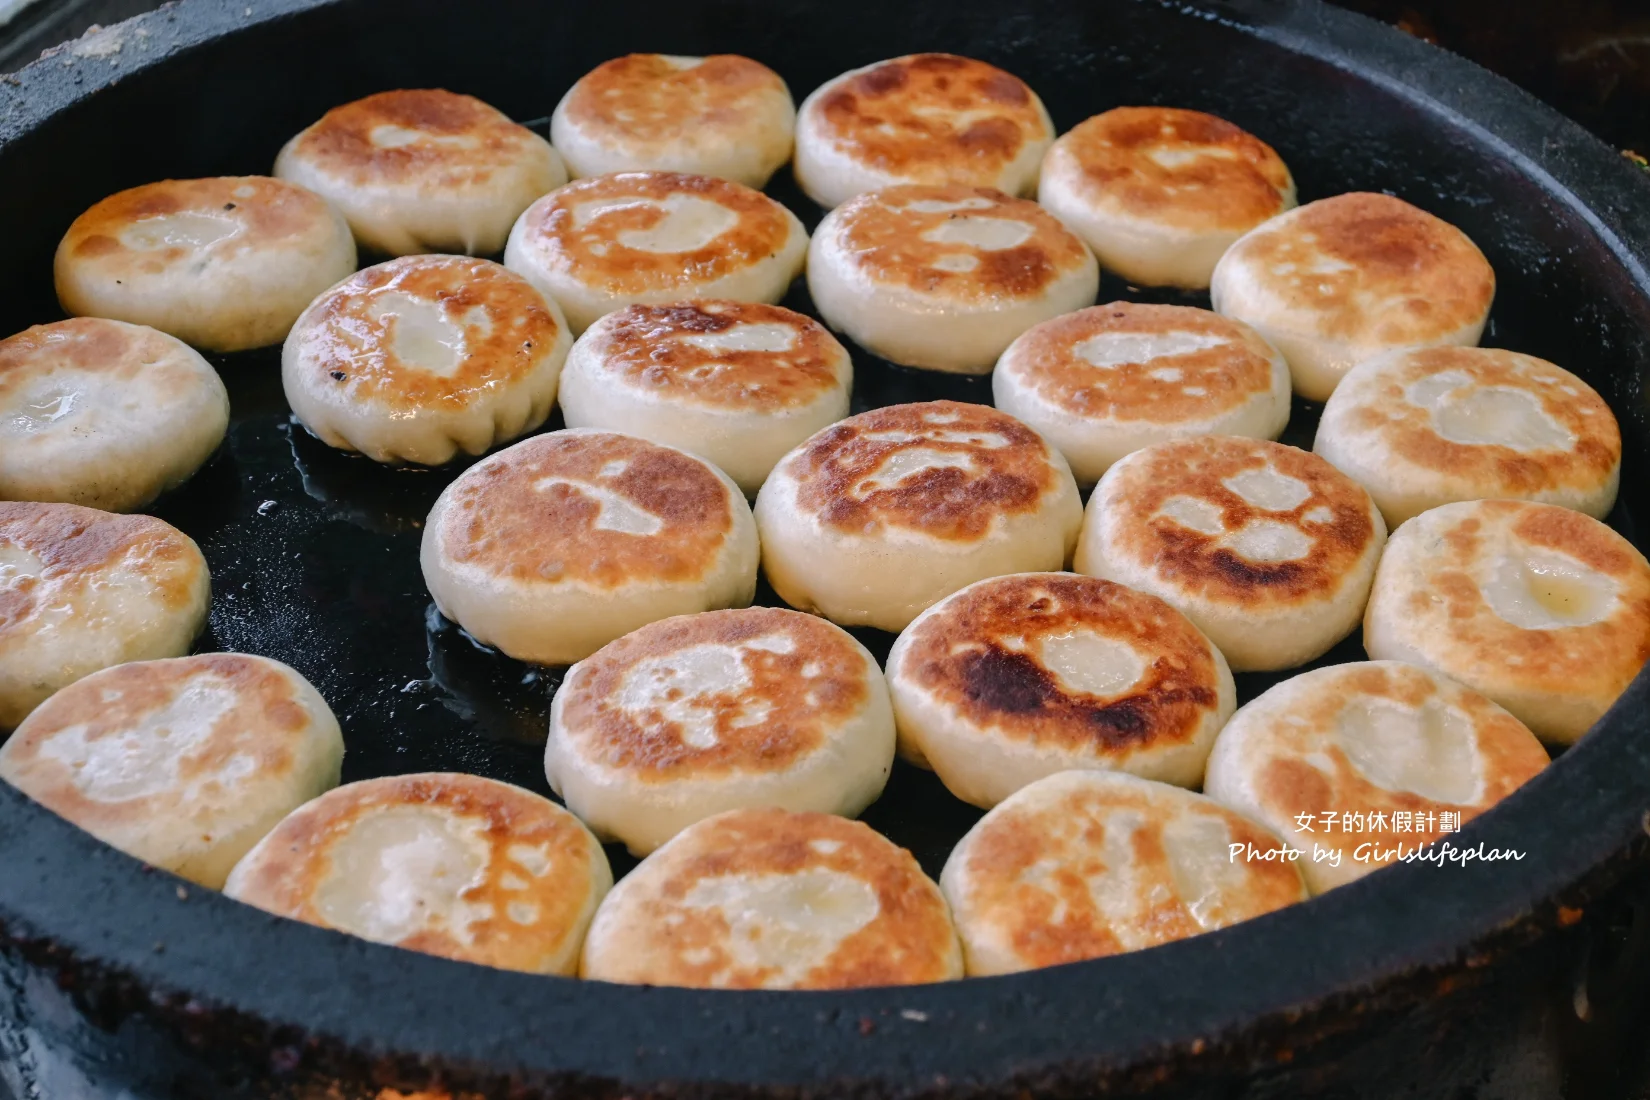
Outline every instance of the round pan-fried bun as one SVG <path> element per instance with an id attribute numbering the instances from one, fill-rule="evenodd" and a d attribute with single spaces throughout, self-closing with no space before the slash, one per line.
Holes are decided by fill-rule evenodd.
<path id="1" fill-rule="evenodd" d="M 160 181 L 120 192 L 95 204 L 72 223 L 56 250 L 54 269 L 58 301 L 69 315 L 105 317 L 153 327 L 207 351 L 230 352 L 280 343 L 299 314 L 315 296 L 355 270 L 356 250 L 345 220 L 317 194 L 283 180 L 254 176 Z"/>
<path id="2" fill-rule="evenodd" d="M 1250 855 L 1279 849 L 1278 839 L 1259 825 L 1199 794 L 1121 774 L 1069 770 L 1029 784 L 985 815 L 952 850 L 939 881 L 953 914 L 970 976 L 1004 974 L 1138 950 L 1222 928 L 1306 899 L 1307 892 L 1294 861 Z"/>
<path id="3" fill-rule="evenodd" d="M 695 300 L 660 306 L 633 305 L 606 315 L 589 328 L 574 346 L 563 375 L 561 403 L 567 426 L 617 429 L 706 457 L 753 497 L 781 457 L 812 434 L 848 415 L 853 365 L 844 347 L 817 321 L 779 306 L 723 300 Z"/>
<path id="4" fill-rule="evenodd" d="M 1212 276 L 1210 292 L 1214 310 L 1250 324 L 1282 352 L 1290 364 L 1296 393 L 1310 400 L 1326 400 L 1351 367 L 1382 352 L 1407 348 L 1477 344 L 1496 290 L 1494 272 L 1476 245 L 1457 228 L 1399 199 L 1378 193 L 1349 193 L 1309 203 L 1258 226 L 1225 251 Z"/>
<path id="5" fill-rule="evenodd" d="M 1447 504 L 1417 516 L 1397 530 L 1378 569 L 1364 624 L 1364 645 L 1370 656 L 1425 666 L 1481 692 L 1519 718 L 1544 740 L 1565 744 L 1576 741 L 1605 713 L 1650 657 L 1650 564 L 1625 538 L 1597 520 L 1555 505 L 1499 500 Z"/>
<path id="6" fill-rule="evenodd" d="M 1040 206 L 996 191 L 962 185 L 907 185 L 862 194 L 827 214 L 810 244 L 807 272 L 810 293 L 824 320 L 870 352 L 898 364 L 964 374 L 986 374 L 1010 342 L 1036 323 L 1093 303 L 1098 287 L 1098 268 L 1087 246 Z"/>
<path id="7" fill-rule="evenodd" d="M 317 298 L 297 321 L 282 350 L 282 381 L 289 404 L 303 425 L 329 445 L 388 463 L 442 464 L 460 451 L 476 455 L 540 426 L 551 411 L 571 337 L 558 308 L 524 278 L 498 264 L 465 256 L 407 256 L 360 271 Z"/>
<path id="8" fill-rule="evenodd" d="M 78 318 L 31 328 L 0 342 L 0 500 L 68 502 L 111 511 L 131 511 L 185 481 L 210 457 L 225 436 L 229 414 L 228 394 L 215 370 L 187 344 L 154 329 L 101 318 Z"/>
<path id="9" fill-rule="evenodd" d="M 1195 626 L 1161 599 L 1104 580 L 1065 573 L 1025 573 L 982 580 L 931 606 L 902 633 L 889 654 L 887 668 L 902 755 L 936 772 L 953 795 L 988 809 L 1027 785 L 1054 773 L 1074 769 L 1115 770 L 1187 787 L 1198 787 L 1213 738 L 1235 707 L 1234 680 L 1223 656 Z"/>
<path id="10" fill-rule="evenodd" d="M 1031 428 L 990 407 L 946 401 L 887 406 L 853 416 L 819 432 L 787 455 L 764 484 L 755 507 L 765 574 L 779 596 L 795 608 L 818 613 L 840 624 L 899 631 L 935 602 L 977 580 L 1010 573 L 1060 569 L 1067 561 L 1082 519 L 1080 496 L 1063 458 Z"/>
<path id="11" fill-rule="evenodd" d="M 1286 426 L 1290 412 L 1290 374 L 1282 355 L 1246 325 L 1205 310 L 1176 306 L 1116 302 L 1063 315 L 1035 326 L 1016 339 L 997 362 L 992 381 L 995 406 L 1033 426 L 1062 451 L 1080 485 L 1093 485 L 1115 461 L 1142 447 L 1180 437 L 1213 434 L 1275 439 Z"/>
<path id="12" fill-rule="evenodd" d="M 796 126 L 795 175 L 802 190 L 822 207 L 834 208 L 859 193 L 901 183 L 954 184 L 998 189 L 1011 195 L 1029 195 L 1035 190 L 1039 165 L 1055 133 L 1042 102 L 1022 80 L 988 63 L 943 53 L 925 53 L 896 58 L 844 73 L 814 90 L 801 105 Z"/>
<path id="13" fill-rule="evenodd" d="M 1235 125 L 1203 112 L 1165 107 L 1120 107 L 1087 119 L 1054 142 L 1043 159 L 1037 200 L 1074 230 L 1093 249 L 1102 266 L 1137 285 L 1207 288 L 1217 261 L 1238 237 L 1296 204 L 1295 186 L 1287 167 L 1271 147 Z"/>
<path id="14" fill-rule="evenodd" d="M 894 721 L 883 676 L 871 654 L 846 632 L 819 618 L 783 609 L 757 607 L 674 617 L 647 625 L 611 643 L 571 668 L 552 705 L 544 767 L 552 789 L 601 837 L 621 840 L 636 855 L 646 855 L 695 822 L 730 809 L 769 806 L 855 816 L 879 796 L 890 773 L 895 747 Z"/>
<path id="15" fill-rule="evenodd" d="M 664 304 L 692 298 L 716 298 L 773 303 L 782 298 L 805 263 L 809 236 L 799 219 L 781 204 L 742 184 L 707 176 L 652 171 L 619 173 L 578 180 L 536 201 L 516 220 L 505 251 L 505 264 L 528 279 L 562 308 L 576 335 L 602 316 L 630 304 Z"/>
<path id="16" fill-rule="evenodd" d="M 293 811 L 235 867 L 224 890 L 230 897 L 279 915 L 412 950 L 483 965 L 542 974 L 574 975 L 588 923 L 613 882 L 610 867 L 598 842 L 576 817 L 547 799 L 509 784 L 466 774 L 426 773 L 367 780 L 339 787 Z"/>
<path id="17" fill-rule="evenodd" d="M 421 545 L 422 573 L 439 610 L 478 639 L 520 660 L 555 665 L 581 660 L 611 641 L 647 623 L 674 615 L 749 605 L 754 595 L 758 562 L 757 532 L 744 496 L 727 476 L 691 454 L 618 433 L 572 429 L 536 436 L 498 452 L 467 470 L 440 495 L 426 522 Z"/>
<path id="18" fill-rule="evenodd" d="M 58 692 L 31 713 L 0 749 L 0 777 L 49 809 L 127 854 L 213 889 L 221 887 L 237 861 L 291 811 L 337 784 L 345 745 L 338 725 L 326 702 L 303 676 L 281 662 L 246 654 L 218 653 L 129 663 L 95 672 Z"/>
<path id="19" fill-rule="evenodd" d="M 1524 499 L 1559 505 L 1602 519 L 1614 505 L 1620 480 L 1621 438 L 1616 419 L 1603 399 L 1578 377 L 1542 359 L 1499 349 L 1445 347 L 1393 352 L 1361 363 L 1346 376 L 1325 405 L 1313 449 L 1369 490 L 1391 528 L 1435 506 L 1458 501 L 1495 498 Z"/>
<path id="20" fill-rule="evenodd" d="M 632 54 L 603 63 L 576 82 L 556 107 L 551 118 L 551 139 L 575 178 L 632 170 L 658 170 L 721 177 L 758 189 L 790 158 L 796 110 L 788 88 L 776 72 L 753 60 L 733 54 L 696 57 L 653 54 Z"/>
<path id="21" fill-rule="evenodd" d="M 1494 805 L 1546 766 L 1548 755 L 1526 726 L 1489 699 L 1429 670 L 1394 661 L 1339 664 L 1302 674 L 1278 684 L 1238 710 L 1217 739 L 1209 764 L 1204 791 L 1213 799 L 1260 822 L 1304 853 L 1299 864 L 1314 895 L 1354 880 L 1435 841 Z"/>
<path id="22" fill-rule="evenodd" d="M 1091 496 L 1075 558 L 1076 571 L 1108 579 L 1156 595 L 1183 613 L 1218 646 L 1235 672 L 1292 668 L 1318 657 L 1352 631 L 1360 620 L 1387 534 L 1382 518 L 1366 491 L 1320 457 L 1279 443 L 1224 436 L 1207 436 L 1158 444 L 1133 453 L 1110 468 Z"/>
<path id="23" fill-rule="evenodd" d="M 910 854 L 862 824 L 826 814 L 747 809 L 730 811 L 692 825 L 646 859 L 614 888 L 597 913 L 584 946 L 581 977 L 615 982 L 708 988 L 822 989 L 926 983 L 962 977 L 962 957 L 943 896 Z"/>
<path id="24" fill-rule="evenodd" d="M 205 624 L 211 588 L 206 562 L 193 541 L 170 525 L 148 516 L 121 516 L 69 504 L 0 502 L 0 731 L 16 726 L 34 707 L 56 691 L 100 669 L 127 662 L 179 656 L 186 652 Z"/>
<path id="25" fill-rule="evenodd" d="M 430 252 L 493 254 L 502 248 L 513 222 L 532 201 L 566 182 L 566 169 L 549 142 L 478 99 L 437 89 L 383 91 L 335 108 L 287 142 L 276 159 L 274 174 L 316 191 L 342 212 L 360 245 L 391 256 Z"/>

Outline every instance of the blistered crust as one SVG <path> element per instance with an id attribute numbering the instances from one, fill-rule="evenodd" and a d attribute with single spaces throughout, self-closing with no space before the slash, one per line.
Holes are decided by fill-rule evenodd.
<path id="1" fill-rule="evenodd" d="M 983 186 L 914 184 L 890 187 L 856 196 L 831 214 L 830 244 L 858 279 L 875 286 L 975 307 L 1041 297 L 1058 281 L 1080 274 L 1095 261 L 1081 241 L 1037 204 Z M 1023 227 L 1023 239 L 1009 247 L 986 248 L 947 233 L 961 218 L 1013 223 Z"/>
<path id="2" fill-rule="evenodd" d="M 658 851 L 622 881 L 598 913 L 585 947 L 581 976 L 609 981 L 697 987 L 826 989 L 935 982 L 962 976 L 961 956 L 944 899 L 910 854 L 864 825 L 832 815 L 753 809 L 727 812 L 694 825 Z M 687 900 L 696 885 L 722 878 L 792 877 L 818 870 L 857 880 L 875 898 L 875 915 L 794 980 L 785 980 L 779 967 L 740 962 L 734 930 L 720 907 L 693 905 Z M 746 918 L 756 924 L 753 940 L 786 935 L 786 929 L 756 906 Z"/>
<path id="3" fill-rule="evenodd" d="M 1197 794 L 1125 776 L 1069 771 L 1037 782 L 996 807 L 967 834 L 949 859 L 941 880 L 965 945 L 970 975 L 1013 972 L 1138 950 L 1234 924 L 1306 899 L 1306 890 L 1292 862 L 1232 859 L 1226 844 L 1251 845 L 1261 852 L 1278 848 L 1278 839 L 1255 823 Z M 1176 859 L 1217 864 L 1221 873 L 1218 888 L 1197 891 Z"/>
<path id="4" fill-rule="evenodd" d="M 611 589 L 638 583 L 682 583 L 697 580 L 713 568 L 734 531 L 734 492 L 702 461 L 679 451 L 615 433 L 582 431 L 551 433 L 524 441 L 471 468 L 448 488 L 436 535 L 442 554 L 456 564 L 522 583 L 576 584 L 593 589 Z M 604 496 L 643 514 L 651 533 L 622 529 L 622 519 L 603 527 Z"/>
<path id="5" fill-rule="evenodd" d="M 915 531 L 929 538 L 959 543 L 979 542 L 994 533 L 1003 518 L 1038 513 L 1060 486 L 1055 456 L 1041 436 L 1018 421 L 987 406 L 948 401 L 935 401 L 878 408 L 853 416 L 816 434 L 789 456 L 778 469 L 795 482 L 796 506 L 824 527 L 844 535 L 873 536 L 891 530 Z M 967 465 L 933 464 L 885 485 L 876 482 L 880 472 L 903 451 L 933 451 Z"/>

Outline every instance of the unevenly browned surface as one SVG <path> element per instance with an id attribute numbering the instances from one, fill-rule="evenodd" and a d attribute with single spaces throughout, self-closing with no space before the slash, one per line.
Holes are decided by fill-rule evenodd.
<path id="1" fill-rule="evenodd" d="M 689 68 L 680 68 L 659 54 L 631 54 L 602 63 L 576 83 L 563 108 L 566 118 L 582 131 L 595 132 L 626 147 L 660 145 L 680 141 L 684 135 L 720 131 L 735 139 L 747 133 L 749 113 L 760 109 L 765 99 L 789 95 L 785 83 L 774 71 L 747 57 L 724 54 L 707 56 Z"/>
<path id="2" fill-rule="evenodd" d="M 867 679 L 878 674 L 844 632 L 819 618 L 784 609 L 757 607 L 675 617 L 648 625 L 611 643 L 579 665 L 577 674 L 562 689 L 561 720 L 571 745 L 582 755 L 648 782 L 666 783 L 680 775 L 780 772 L 819 749 L 831 731 L 863 709 L 869 696 Z M 643 662 L 668 662 L 673 654 L 701 644 L 735 649 L 750 683 L 733 690 L 694 692 L 688 682 L 680 695 L 713 717 L 716 744 L 700 748 L 685 742 L 683 726 L 656 707 L 641 714 L 620 707 L 618 697 L 628 676 Z M 771 708 L 759 723 L 743 724 L 753 703 Z"/>
<path id="3" fill-rule="evenodd" d="M 32 327 L 0 342 L 0 408 L 4 408 L 42 374 L 69 372 L 96 374 L 125 381 L 141 381 L 145 393 L 158 402 L 186 399 L 200 389 L 202 376 L 199 363 L 179 341 L 152 329 L 100 318 L 70 319 Z"/>
<path id="4" fill-rule="evenodd" d="M 986 406 L 948 401 L 936 401 L 883 407 L 853 416 L 817 433 L 776 470 L 795 478 L 797 505 L 827 527 L 859 536 L 897 528 L 918 531 L 930 538 L 974 543 L 990 535 L 1000 517 L 1034 513 L 1058 484 L 1050 449 L 1040 435 L 1014 418 Z M 866 486 L 890 459 L 909 448 L 965 457 L 969 469 L 949 465 L 931 466 L 907 475 L 891 485 Z"/>
<path id="5" fill-rule="evenodd" d="M 519 583 L 575 582 L 602 588 L 647 581 L 686 582 L 702 576 L 713 566 L 732 532 L 731 491 L 703 461 L 684 453 L 627 436 L 602 432 L 555 432 L 513 446 L 464 473 L 448 490 L 449 506 L 440 521 L 441 546 L 455 561 Z M 606 490 L 659 520 L 660 528 L 649 535 L 597 527 L 602 506 L 598 497 L 580 491 L 580 483 Z"/>

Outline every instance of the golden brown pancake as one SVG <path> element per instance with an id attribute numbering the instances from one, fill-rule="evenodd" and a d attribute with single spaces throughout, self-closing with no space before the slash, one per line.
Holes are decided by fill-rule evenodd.
<path id="1" fill-rule="evenodd" d="M 1133 453 L 1112 467 L 1092 495 L 1076 560 L 1076 570 L 1154 593 L 1181 611 L 1219 646 L 1234 670 L 1291 668 L 1323 653 L 1358 623 L 1386 533 L 1379 513 L 1364 490 L 1317 455 L 1277 443 L 1226 436 L 1208 436 L 1158 444 Z"/>
<path id="2" fill-rule="evenodd" d="M 1306 899 L 1306 888 L 1294 861 L 1248 857 L 1249 851 L 1270 852 L 1281 846 L 1277 837 L 1250 820 L 1196 793 L 1126 775 L 1072 771 L 1051 775 L 1019 791 L 987 814 L 958 844 L 948 860 L 940 880 L 961 935 L 969 976 L 1003 974 L 1139 950 L 1231 925 Z"/>
<path id="3" fill-rule="evenodd" d="M 488 966 L 539 973 L 573 974 L 584 932 L 613 879 L 606 858 L 595 839 L 574 816 L 543 797 L 509 784 L 465 774 L 428 773 L 373 779 L 340 787 L 292 812 L 236 868 L 224 890 L 229 896 L 279 915 L 409 949 Z"/>
<path id="4" fill-rule="evenodd" d="M 1287 364 L 1273 347 L 1247 326 L 1205 310 L 1179 306 L 1116 302 L 1059 316 L 1025 331 L 1001 356 L 992 375 L 995 406 L 1037 428 L 1063 452 L 1080 484 L 1091 484 L 1122 456 L 1151 444 L 1185 436 L 1213 434 L 1275 439 L 1288 422 L 1290 386 Z"/>
<path id="5" fill-rule="evenodd" d="M 903 632 L 890 653 L 887 666 L 903 754 L 932 768 L 958 798 L 988 809 L 1039 778 L 1068 769 L 1114 769 L 1187 787 L 1198 787 L 1212 739 L 1236 705 L 1233 681 L 1222 654 L 1184 616 L 1156 597 L 1096 578 L 1060 573 L 1027 573 L 982 580 L 934 605 Z"/>
<path id="6" fill-rule="evenodd" d="M 755 607 L 675 617 L 647 625 L 611 643 L 570 670 L 553 703 L 545 768 L 553 789 L 600 835 L 616 837 L 643 856 L 694 822 L 730 809 L 767 805 L 855 816 L 881 794 L 894 755 L 894 727 L 885 684 L 874 658 L 846 632 L 818 618 L 783 609 Z"/>
<path id="7" fill-rule="evenodd" d="M 798 116 L 796 173 L 802 189 L 823 207 L 835 207 L 860 192 L 899 183 L 958 184 L 996 188 L 1017 195 L 1034 190 L 1040 158 L 1055 134 L 1043 104 L 1022 80 L 988 63 L 943 53 L 923 53 L 893 59 L 845 73 L 821 86 L 804 101 Z"/>
<path id="8" fill-rule="evenodd" d="M 491 261 L 453 256 L 408 256 L 359 271 L 318 298 L 299 319 L 283 350 L 282 375 L 289 403 L 304 425 L 331 446 L 363 453 L 380 462 L 445 463 L 461 450 L 475 455 L 538 426 L 548 417 L 571 337 L 558 309 L 524 278 Z"/>
<path id="9" fill-rule="evenodd" d="M 567 181 L 565 169 L 549 142 L 478 99 L 439 89 L 404 89 L 381 92 L 334 108 L 288 142 L 276 159 L 275 174 L 317 191 L 344 213 L 357 239 L 365 246 L 394 255 L 424 252 L 496 253 L 502 247 L 512 222 L 533 200 Z"/>
<path id="10" fill-rule="evenodd" d="M 611 892 L 593 922 L 584 949 L 580 976 L 615 982 L 718 988 L 822 989 L 925 983 L 961 977 L 962 959 L 943 897 L 910 855 L 864 825 L 832 815 L 751 809 L 731 811 L 693 825 L 647 859 Z"/>
<path id="11" fill-rule="evenodd" d="M 1304 852 L 1299 865 L 1314 894 L 1348 882 L 1442 838 L 1497 803 L 1547 765 L 1547 755 L 1529 729 L 1489 699 L 1427 669 L 1391 661 L 1340 664 L 1308 672 L 1277 685 L 1240 709 L 1219 736 L 1209 762 L 1206 791 L 1212 798 L 1259 821 Z"/>
<path id="12" fill-rule="evenodd" d="M 107 317 L 156 328 L 198 347 L 225 352 L 279 343 L 303 308 L 316 295 L 355 269 L 355 249 L 342 218 L 320 196 L 284 180 L 250 176 L 161 181 L 121 191 L 95 204 L 73 222 L 57 248 L 54 271 L 59 302 L 70 315 Z"/>
<path id="13" fill-rule="evenodd" d="M 129 661 L 178 656 L 186 652 L 205 622 L 210 588 L 206 562 L 192 540 L 166 523 L 147 516 L 120 516 L 74 505 L 0 502 L 0 729 L 11 728 L 48 695 L 99 669 Z"/>
<path id="14" fill-rule="evenodd" d="M 0 776 L 49 809 L 124 852 L 214 889 L 221 887 L 234 864 L 290 811 L 337 784 L 344 745 L 336 720 L 324 700 L 300 674 L 280 662 L 246 654 L 218 653 L 172 659 L 132 662 L 95 672 L 58 692 L 32 712 L 0 750 Z"/>
<path id="15" fill-rule="evenodd" d="M 1212 280 L 1211 295 L 1215 310 L 1251 324 L 1290 360 L 1296 391 L 1308 399 L 1325 400 L 1352 366 L 1381 352 L 1401 348 L 1477 344 L 1496 289 L 1494 273 L 1478 248 L 1461 231 L 1434 216 L 1390 195 L 1352 192 L 1307 204 L 1269 221 L 1246 235 L 1224 254 Z"/>
<path id="16" fill-rule="evenodd" d="M 1615 503 L 1620 476 L 1621 438 L 1616 419 L 1605 401 L 1582 380 L 1546 360 L 1499 349 L 1445 347 L 1396 352 L 1364 362 L 1346 377 L 1325 407 L 1313 449 L 1370 490 L 1391 528 L 1428 509 L 1453 501 L 1494 498 L 1528 499 L 1572 508 L 1602 519 Z"/>
<path id="17" fill-rule="evenodd" d="M 1371 656 L 1427 666 L 1476 690 L 1503 706 L 1546 740 L 1569 744 L 1585 733 L 1631 682 L 1650 655 L 1650 564 L 1626 539 L 1596 519 L 1553 505 L 1503 500 L 1451 503 L 1420 514 L 1397 530 L 1378 570 L 1365 621 L 1364 644 Z"/>

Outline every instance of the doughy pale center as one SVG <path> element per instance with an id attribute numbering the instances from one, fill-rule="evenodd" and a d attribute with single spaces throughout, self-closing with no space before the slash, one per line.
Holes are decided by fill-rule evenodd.
<path id="1" fill-rule="evenodd" d="M 0 434 L 17 435 L 32 435 L 52 427 L 83 408 L 86 394 L 76 383 L 65 380 L 57 383 L 47 379 L 48 384 L 39 386 L 36 392 L 27 395 L 0 424 Z"/>
<path id="2" fill-rule="evenodd" d="M 1177 495 L 1164 502 L 1159 513 L 1181 526 L 1206 535 L 1218 535 L 1224 533 L 1226 529 L 1221 509 L 1211 502 L 1200 497 Z"/>
<path id="3" fill-rule="evenodd" d="M 685 647 L 669 654 L 640 661 L 626 673 L 616 693 L 615 704 L 645 729 L 654 713 L 679 727 L 682 742 L 696 749 L 709 749 L 718 745 L 718 716 L 727 713 L 729 725 L 736 729 L 757 726 L 769 719 L 773 705 L 764 699 L 744 697 L 731 712 L 720 705 L 727 696 L 749 690 L 752 680 L 746 664 L 746 653 L 758 650 L 784 654 L 794 651 L 794 641 L 786 634 L 772 634 L 734 645 L 707 643 Z"/>
<path id="4" fill-rule="evenodd" d="M 965 210 L 977 210 L 990 209 L 994 204 L 987 199 L 975 197 L 952 201 L 933 199 L 922 199 L 907 203 L 900 208 L 920 213 L 949 213 Z"/>
<path id="5" fill-rule="evenodd" d="M 719 332 L 695 333 L 679 337 L 683 342 L 702 350 L 714 353 L 731 352 L 756 352 L 773 353 L 788 352 L 795 347 L 798 337 L 795 327 L 780 323 L 743 323 Z"/>
<path id="6" fill-rule="evenodd" d="M 1186 167 L 1206 158 L 1228 160 L 1236 160 L 1236 151 L 1223 146 L 1196 146 L 1173 145 L 1155 147 L 1146 151 L 1146 156 L 1161 167 L 1173 171 Z"/>
<path id="7" fill-rule="evenodd" d="M 0 544 L 0 591 L 20 583 L 26 578 L 38 577 L 44 571 L 44 563 L 32 552 L 19 546 L 8 544 Z"/>
<path id="8" fill-rule="evenodd" d="M 1159 359 L 1189 354 L 1228 343 L 1226 339 L 1212 334 L 1180 331 L 1161 333 L 1118 333 L 1093 336 L 1073 346 L 1072 353 L 1082 361 L 1099 368 L 1113 368 L 1127 364 L 1144 364 Z M 1177 377 L 1168 381 L 1179 381 Z"/>
<path id="9" fill-rule="evenodd" d="M 1074 630 L 1065 633 L 1042 636 L 1040 647 L 1039 660 L 1068 691 L 1102 696 L 1116 695 L 1131 689 L 1145 673 L 1146 663 L 1136 649 L 1125 642 L 1087 630 Z"/>
<path id="10" fill-rule="evenodd" d="M 1258 520 L 1249 523 L 1223 540 L 1223 545 L 1238 555 L 1252 562 L 1267 563 L 1297 560 L 1306 556 L 1313 548 L 1313 540 L 1295 526 L 1274 521 Z"/>
<path id="11" fill-rule="evenodd" d="M 618 235 L 619 242 L 629 248 L 663 254 L 692 252 L 703 248 L 739 224 L 739 217 L 736 212 L 718 203 L 695 195 L 671 194 L 662 199 L 641 198 L 601 199 L 575 205 L 572 211 L 575 228 L 581 228 L 608 211 L 640 207 L 650 207 L 663 213 L 659 221 L 649 227 L 621 230 Z"/>
<path id="12" fill-rule="evenodd" d="M 950 218 L 922 234 L 922 238 L 931 243 L 964 245 L 987 251 L 997 251 L 1017 247 L 1033 236 L 1034 228 L 1020 220 L 965 215 Z"/>
<path id="13" fill-rule="evenodd" d="M 603 486 L 561 477 L 546 477 L 534 483 L 534 490 L 542 492 L 557 484 L 571 489 L 597 504 L 598 510 L 593 526 L 599 529 L 646 536 L 656 534 L 665 525 L 661 518 L 641 508 L 625 496 Z"/>
<path id="14" fill-rule="evenodd" d="M 1525 390 L 1509 387 L 1480 387 L 1441 395 L 1429 405 L 1434 429 L 1440 436 L 1452 442 L 1471 445 L 1499 444 L 1523 452 L 1568 448 L 1575 442 L 1570 432 L 1546 412 L 1537 396 Z"/>
<path id="15" fill-rule="evenodd" d="M 1586 626 L 1605 620 L 1613 611 L 1618 588 L 1615 580 L 1563 555 L 1531 549 L 1522 558 L 1509 555 L 1494 561 L 1480 590 L 1488 606 L 1500 617 L 1519 628 L 1537 630 Z"/>
<path id="16" fill-rule="evenodd" d="M 382 124 L 370 130 L 369 141 L 380 148 L 391 149 L 400 148 L 419 143 L 437 144 L 455 147 L 469 147 L 475 145 L 475 136 L 463 133 L 452 134 L 432 132 L 390 124 Z"/>
<path id="17" fill-rule="evenodd" d="M 925 470 L 940 468 L 958 468 L 972 473 L 975 464 L 968 453 L 913 447 L 894 452 L 881 463 L 875 473 L 861 481 L 856 487 L 856 492 L 861 496 L 897 486 L 903 481 Z"/>
<path id="18" fill-rule="evenodd" d="M 372 319 L 386 322 L 390 338 L 391 350 L 403 365 L 443 377 L 450 376 L 458 370 L 467 354 L 464 328 L 448 319 L 439 303 L 397 291 L 389 291 L 375 296 L 367 313 Z"/>
<path id="19" fill-rule="evenodd" d="M 1196 814 L 1172 819 L 1163 828 L 1163 845 L 1172 881 L 1182 903 L 1199 926 L 1207 930 L 1223 926 L 1230 919 L 1226 917 L 1226 897 L 1242 891 L 1245 867 L 1231 859 L 1229 853 L 1230 833 L 1225 821 L 1213 815 Z"/>
<path id="20" fill-rule="evenodd" d="M 1465 713 L 1434 698 L 1418 707 L 1407 707 L 1379 697 L 1357 696 L 1347 701 L 1338 716 L 1335 732 L 1337 742 L 1353 766 L 1374 785 L 1388 790 L 1406 791 L 1437 802 L 1472 805 L 1478 798 L 1481 780 L 1480 765 L 1472 721 Z"/>
<path id="21" fill-rule="evenodd" d="M 465 902 L 464 894 L 482 885 L 491 853 L 475 822 L 459 819 L 435 809 L 407 806 L 387 809 L 358 821 L 332 846 L 330 871 L 316 891 L 316 907 L 327 923 L 368 939 L 395 944 L 422 930 L 444 931 L 466 945 L 473 942 L 472 923 L 492 917 L 491 905 Z"/>
<path id="22" fill-rule="evenodd" d="M 1312 490 L 1303 482 L 1266 466 L 1247 470 L 1224 480 L 1223 485 L 1254 507 L 1269 511 L 1293 511 L 1310 497 Z"/>
<path id="23" fill-rule="evenodd" d="M 805 868 L 788 874 L 728 875 L 699 880 L 685 895 L 682 904 L 691 908 L 716 910 L 727 923 L 728 935 L 723 945 L 738 969 L 778 971 L 764 983 L 771 986 L 795 985 L 814 969 L 827 962 L 846 939 L 875 920 L 881 909 L 874 888 L 855 876 L 824 868 Z"/>

